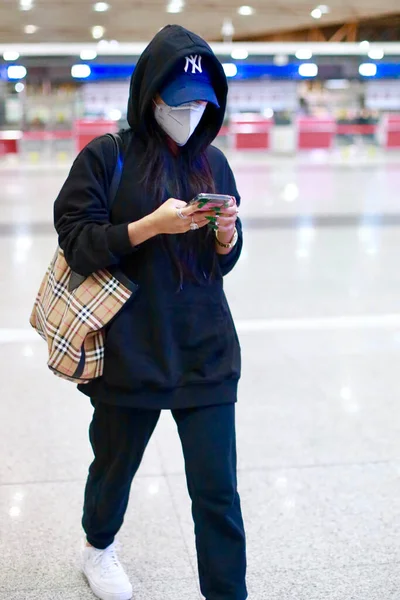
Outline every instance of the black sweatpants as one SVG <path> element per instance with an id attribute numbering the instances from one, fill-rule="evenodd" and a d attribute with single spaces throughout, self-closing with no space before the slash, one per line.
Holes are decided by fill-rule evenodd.
<path id="1" fill-rule="evenodd" d="M 194 520 L 201 592 L 207 600 L 245 600 L 247 596 L 245 580 L 246 564 L 245 535 L 237 486 L 236 465 L 235 404 L 227 404 L 218 406 L 173 410 L 172 413 L 177 425 L 183 449 L 188 489 L 192 502 L 192 512 Z M 92 401 L 95 409 L 89 432 L 95 458 L 90 467 L 85 493 L 84 511 L 82 523 L 89 543 L 102 550 L 112 543 L 123 522 L 128 502 L 132 480 L 140 465 L 145 449 L 159 419 L 160 411 L 120 407 Z"/>

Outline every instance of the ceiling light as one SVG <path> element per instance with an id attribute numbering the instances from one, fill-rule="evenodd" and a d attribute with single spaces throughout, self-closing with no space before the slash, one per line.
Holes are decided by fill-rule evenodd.
<path id="1" fill-rule="evenodd" d="M 244 60 L 248 58 L 249 54 L 247 50 L 243 48 L 237 48 L 233 50 L 232 49 L 231 55 L 232 59 L 239 60 Z"/>
<path id="2" fill-rule="evenodd" d="M 359 46 L 362 51 L 368 52 L 370 46 L 370 42 L 366 40 L 360 42 Z"/>
<path id="3" fill-rule="evenodd" d="M 27 75 L 27 71 L 25 67 L 26 66 L 18 65 L 8 66 L 7 72 L 8 78 L 13 80 L 22 79 Z"/>
<path id="4" fill-rule="evenodd" d="M 184 5 L 184 1 L 182 0 L 171 0 L 167 6 L 167 9 L 166 9 L 168 13 L 179 13 L 183 11 Z"/>
<path id="5" fill-rule="evenodd" d="M 299 49 L 295 54 L 296 58 L 300 59 L 301 60 L 307 60 L 311 59 L 313 55 L 311 50 L 305 49 Z"/>
<path id="6" fill-rule="evenodd" d="M 7 51 L 3 53 L 3 59 L 6 61 L 12 61 L 17 60 L 20 56 L 20 54 L 18 52 L 14 51 Z"/>
<path id="7" fill-rule="evenodd" d="M 373 77 L 376 75 L 377 71 L 377 66 L 373 63 L 364 63 L 359 66 L 359 74 L 365 77 Z"/>
<path id="8" fill-rule="evenodd" d="M 89 77 L 91 73 L 91 69 L 89 65 L 83 64 L 77 64 L 72 66 L 71 70 L 71 74 L 73 78 L 77 78 L 82 79 Z"/>
<path id="9" fill-rule="evenodd" d="M 237 74 L 237 66 L 233 63 L 225 63 L 222 65 L 225 73 L 226 77 L 235 77 Z"/>
<path id="10" fill-rule="evenodd" d="M 28 11 L 32 9 L 34 4 L 33 0 L 20 0 L 19 3 L 19 9 L 22 11 Z"/>
<path id="11" fill-rule="evenodd" d="M 80 56 L 81 60 L 92 60 L 96 58 L 97 56 L 97 52 L 94 50 L 86 49 L 88 50 L 82 50 L 82 53 L 81 51 Z"/>
<path id="12" fill-rule="evenodd" d="M 369 58 L 373 59 L 374 60 L 379 60 L 383 58 L 384 58 L 385 55 L 383 50 L 379 48 L 373 48 L 369 50 L 368 54 Z"/>
<path id="13" fill-rule="evenodd" d="M 245 5 L 240 7 L 239 7 L 237 12 L 238 12 L 239 15 L 244 16 L 250 16 L 254 14 L 254 9 L 250 6 Z"/>
<path id="14" fill-rule="evenodd" d="M 317 8 L 312 11 L 311 12 L 311 17 L 315 19 L 319 19 L 321 18 L 323 13 L 322 12 L 320 9 L 321 8 Z"/>
<path id="15" fill-rule="evenodd" d="M 305 77 L 316 77 L 318 74 L 318 67 L 316 64 L 312 63 L 305 63 L 300 65 L 298 71 L 300 76 Z"/>
<path id="16" fill-rule="evenodd" d="M 33 25 L 26 25 L 24 28 L 24 32 L 27 34 L 33 34 L 37 32 L 38 28 L 37 26 Z"/>
<path id="17" fill-rule="evenodd" d="M 25 85 L 23 83 L 19 82 L 15 85 L 15 91 L 18 93 L 20 93 L 25 89 Z"/>
<path id="18" fill-rule="evenodd" d="M 105 28 L 102 26 L 94 26 L 91 31 L 93 39 L 99 39 L 103 36 L 105 32 Z"/>
<path id="19" fill-rule="evenodd" d="M 98 2 L 94 4 L 93 9 L 96 12 L 105 12 L 109 10 L 110 9 L 110 5 L 108 3 L 104 2 Z"/>
<path id="20" fill-rule="evenodd" d="M 317 7 L 321 12 L 323 14 L 327 14 L 331 11 L 330 10 L 329 6 L 325 5 L 320 5 Z"/>
<path id="21" fill-rule="evenodd" d="M 275 65 L 280 66 L 284 66 L 288 64 L 289 62 L 289 56 L 284 54 L 278 54 L 274 56 L 273 61 Z"/>
<path id="22" fill-rule="evenodd" d="M 111 109 L 108 114 L 109 119 L 114 121 L 118 121 L 121 120 L 122 116 L 122 112 L 118 109 Z"/>

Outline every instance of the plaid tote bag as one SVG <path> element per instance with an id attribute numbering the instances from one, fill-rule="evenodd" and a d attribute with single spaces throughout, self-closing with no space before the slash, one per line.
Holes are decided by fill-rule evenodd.
<path id="1" fill-rule="evenodd" d="M 105 334 L 104 328 L 126 303 L 138 287 L 118 270 L 100 270 L 86 277 L 74 273 L 66 262 L 63 251 L 58 247 L 51 263 L 42 281 L 30 318 L 30 324 L 48 344 L 48 366 L 53 373 L 67 380 L 77 383 L 87 383 L 103 374 Z M 118 138 L 111 135 L 117 147 L 117 163 L 108 195 L 110 208 L 115 197 L 120 181 L 122 169 L 122 160 Z"/>

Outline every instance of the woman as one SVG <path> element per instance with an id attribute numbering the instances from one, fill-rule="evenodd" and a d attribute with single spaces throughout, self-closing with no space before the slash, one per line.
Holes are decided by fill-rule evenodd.
<path id="1" fill-rule="evenodd" d="M 117 264 L 127 276 L 139 285 L 138 291 L 107 328 L 104 375 L 79 389 L 90 398 L 95 409 L 89 435 L 95 457 L 86 484 L 83 520 L 87 541 L 83 559 L 83 570 L 95 595 L 104 600 L 129 600 L 133 589 L 115 553 L 114 539 L 123 522 L 132 481 L 163 409 L 170 409 L 177 424 L 185 459 L 188 487 L 192 502 L 201 589 L 206 600 L 246 600 L 246 576 L 245 538 L 236 478 L 235 409 L 240 368 L 240 347 L 223 289 L 223 277 L 235 266 L 242 248 L 242 230 L 237 215 L 238 194 L 233 174 L 222 152 L 210 145 L 222 125 L 226 105 L 227 83 L 222 66 L 204 40 L 179 26 L 168 26 L 158 33 L 141 56 L 131 80 L 128 114 L 129 130 L 121 132 L 124 150 L 124 166 L 120 186 L 109 215 L 107 207 L 107 192 L 115 165 L 111 138 L 103 137 L 92 141 L 77 158 L 55 204 L 55 225 L 70 268 L 83 275 Z M 199 193 L 219 192 L 233 197 L 230 205 L 220 211 L 217 234 L 208 226 L 216 212 L 187 203 Z"/>

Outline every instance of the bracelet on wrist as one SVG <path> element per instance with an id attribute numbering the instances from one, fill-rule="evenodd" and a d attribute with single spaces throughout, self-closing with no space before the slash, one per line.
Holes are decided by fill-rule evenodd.
<path id="1" fill-rule="evenodd" d="M 227 243 L 221 241 L 218 236 L 218 231 L 215 232 L 216 237 L 216 241 L 218 245 L 226 249 L 230 249 L 234 247 L 236 244 L 238 240 L 238 232 L 236 228 L 236 226 L 234 232 L 232 239 Z"/>

